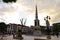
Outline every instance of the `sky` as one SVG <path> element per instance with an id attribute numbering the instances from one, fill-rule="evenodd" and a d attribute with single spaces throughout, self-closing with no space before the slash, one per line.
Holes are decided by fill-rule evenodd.
<path id="1" fill-rule="evenodd" d="M 60 0 L 17 0 L 17 2 L 15 4 L 14 2 L 10 3 L 5 3 L 1 0 L 0 1 L 0 22 L 4 22 L 8 24 L 8 23 L 12 23 L 21 24 L 20 19 L 24 18 L 22 19 L 25 21 L 26 19 L 26 25 L 29 26 L 34 25 L 35 15 L 35 6 L 37 5 L 38 12 L 38 16 L 40 21 L 40 25 L 46 25 L 45 22 L 44 17 L 48 16 L 46 15 L 50 16 L 51 19 L 49 21 L 51 25 L 54 23 L 60 22 Z"/>

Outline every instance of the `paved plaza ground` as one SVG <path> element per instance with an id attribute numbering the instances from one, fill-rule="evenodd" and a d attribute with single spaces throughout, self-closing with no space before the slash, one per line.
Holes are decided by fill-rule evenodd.
<path id="1" fill-rule="evenodd" d="M 46 39 L 46 36 L 38 37 L 40 36 L 31 36 L 23 35 L 23 40 L 34 40 L 34 38 L 40 38 L 43 39 L 41 38 Z M 17 39 L 13 39 L 13 35 L 8 35 L 10 36 L 6 36 L 2 39 L 7 40 L 19 40 Z M 51 36 L 51 40 L 60 40 L 60 35 L 58 39 L 56 36 Z M 0 38 L 0 40 L 1 40 L 1 39 Z"/>

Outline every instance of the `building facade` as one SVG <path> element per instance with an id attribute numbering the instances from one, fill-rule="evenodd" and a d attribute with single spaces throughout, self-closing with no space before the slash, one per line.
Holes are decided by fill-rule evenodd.
<path id="1" fill-rule="evenodd" d="M 10 34 L 14 34 L 12 33 L 17 32 L 17 24 L 13 24 L 9 23 L 11 24 L 7 24 L 7 33 Z"/>
<path id="2" fill-rule="evenodd" d="M 11 24 L 7 24 L 7 33 L 9 34 L 18 33 L 18 30 L 22 30 L 23 35 L 24 34 L 28 34 L 29 30 L 29 27 L 24 25 L 23 24 L 23 28 L 22 25 L 18 24 L 14 24 L 10 23 Z"/>

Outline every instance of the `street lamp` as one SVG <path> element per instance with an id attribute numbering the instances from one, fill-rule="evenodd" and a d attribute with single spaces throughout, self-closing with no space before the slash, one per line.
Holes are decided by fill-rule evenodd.
<path id="1" fill-rule="evenodd" d="M 49 20 L 51 19 L 50 16 L 48 16 L 43 19 L 46 21 L 47 33 L 47 38 L 50 39 L 51 39 L 50 34 L 50 25 Z"/>

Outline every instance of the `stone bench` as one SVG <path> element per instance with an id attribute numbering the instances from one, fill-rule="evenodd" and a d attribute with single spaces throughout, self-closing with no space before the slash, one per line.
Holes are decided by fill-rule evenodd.
<path id="1" fill-rule="evenodd" d="M 47 40 L 47 38 L 45 37 L 35 37 L 34 40 Z"/>
<path id="2" fill-rule="evenodd" d="M 46 39 L 33 39 L 36 40 L 48 40 Z"/>

